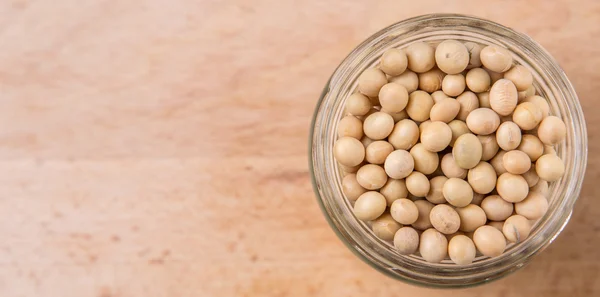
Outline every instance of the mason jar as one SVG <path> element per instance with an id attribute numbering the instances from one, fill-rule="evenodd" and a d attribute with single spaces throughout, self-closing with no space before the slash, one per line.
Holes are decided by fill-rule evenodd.
<path id="1" fill-rule="evenodd" d="M 315 109 L 309 141 L 309 162 L 314 190 L 324 215 L 338 236 L 354 254 L 374 268 L 391 277 L 414 284 L 432 287 L 466 287 L 489 282 L 507 275 L 521 268 L 551 243 L 567 224 L 581 189 L 587 158 L 587 137 L 583 113 L 574 89 L 563 71 L 547 51 L 526 35 L 491 21 L 469 16 L 453 14 L 431 14 L 402 21 L 377 32 L 359 45 L 342 61 L 326 84 Z M 478 256 L 471 265 L 455 265 L 448 259 L 439 264 L 429 263 L 417 255 L 400 255 L 391 244 L 378 238 L 366 223 L 359 220 L 353 215 L 351 203 L 345 198 L 342 189 L 343 174 L 333 156 L 333 146 L 337 136 L 336 126 L 344 114 L 345 99 L 356 90 L 358 77 L 365 69 L 376 66 L 383 53 L 390 48 L 404 48 L 412 43 L 420 41 L 435 43 L 446 39 L 452 39 L 465 42 L 470 41 L 484 45 L 497 44 L 510 50 L 515 62 L 528 68 L 533 75 L 536 92 L 548 101 L 552 114 L 562 118 L 566 125 L 567 131 L 566 139 L 556 147 L 556 152 L 565 163 L 565 174 L 559 181 L 552 183 L 548 193 L 549 208 L 545 215 L 533 226 L 529 237 L 521 243 L 509 245 L 503 254 L 493 258 Z"/>

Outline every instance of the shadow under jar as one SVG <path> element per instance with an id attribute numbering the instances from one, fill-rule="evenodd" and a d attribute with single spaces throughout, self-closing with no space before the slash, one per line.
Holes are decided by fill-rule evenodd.
<path id="1" fill-rule="evenodd" d="M 568 222 L 581 189 L 587 156 L 587 135 L 582 111 L 575 91 L 557 62 L 538 44 L 527 36 L 490 21 L 468 16 L 452 14 L 432 14 L 409 19 L 392 25 L 374 34 L 352 51 L 337 68 L 324 88 L 314 114 L 309 142 L 309 162 L 315 194 L 323 212 L 332 228 L 349 249 L 371 266 L 394 278 L 415 284 L 433 287 L 465 287 L 486 283 L 510 274 L 523 266 L 552 242 Z M 376 66 L 385 50 L 395 47 L 404 48 L 414 42 L 421 41 L 434 43 L 447 39 L 452 39 L 465 42 L 470 41 L 486 45 L 494 44 L 502 46 L 510 50 L 516 63 L 524 66 L 533 73 L 535 91 L 549 102 L 552 114 L 562 118 L 567 128 L 566 140 L 556 147 L 557 154 L 565 163 L 565 176 L 550 187 L 548 212 L 532 227 L 531 235 L 523 242 L 509 245 L 502 255 L 492 258 L 479 256 L 470 265 L 455 265 L 448 259 L 439 264 L 428 263 L 417 255 L 404 256 L 398 253 L 391 243 L 378 239 L 367 224 L 355 218 L 350 202 L 344 196 L 341 187 L 343 175 L 333 156 L 333 145 L 337 138 L 336 127 L 343 115 L 345 100 L 356 90 L 358 77 L 365 69 Z"/>

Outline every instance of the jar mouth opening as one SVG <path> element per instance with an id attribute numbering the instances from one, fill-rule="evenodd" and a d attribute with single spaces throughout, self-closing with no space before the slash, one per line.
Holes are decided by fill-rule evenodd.
<path id="1" fill-rule="evenodd" d="M 319 203 L 332 228 L 347 246 L 368 264 L 393 277 L 420 285 L 444 287 L 460 287 L 479 284 L 499 278 L 519 268 L 554 240 L 567 223 L 580 191 L 587 161 L 587 139 L 584 118 L 575 91 L 557 62 L 538 44 L 527 36 L 490 21 L 474 17 L 456 14 L 431 14 L 405 20 L 392 25 L 374 34 L 354 49 L 342 62 L 334 72 L 323 91 L 314 113 L 309 140 L 309 164 L 312 175 L 313 187 Z M 390 244 L 377 238 L 366 224 L 357 220 L 352 214 L 350 204 L 344 197 L 341 190 L 341 173 L 332 156 L 332 147 L 336 137 L 335 128 L 342 115 L 345 98 L 356 88 L 356 79 L 363 70 L 375 64 L 385 49 L 392 47 L 404 47 L 416 41 L 434 42 L 443 39 L 454 39 L 485 44 L 496 44 L 507 48 L 511 51 L 516 62 L 528 68 L 534 76 L 534 85 L 539 94 L 548 100 L 552 114 L 561 115 L 567 126 L 567 136 L 565 142 L 557 147 L 557 153 L 565 162 L 565 176 L 552 185 L 549 210 L 534 227 L 528 239 L 521 243 L 512 245 L 500 256 L 493 258 L 479 257 L 470 265 L 458 266 L 447 261 L 437 264 L 428 263 L 418 256 L 403 256 L 396 252 Z"/>

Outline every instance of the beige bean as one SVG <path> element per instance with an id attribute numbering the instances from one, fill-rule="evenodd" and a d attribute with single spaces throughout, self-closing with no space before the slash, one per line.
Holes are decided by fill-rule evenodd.
<path id="1" fill-rule="evenodd" d="M 562 160 L 558 156 L 550 154 L 548 154 L 540 157 L 536 162 L 535 167 L 539 177 L 544 180 L 550 182 L 558 181 L 565 173 L 565 166 Z"/>
<path id="2" fill-rule="evenodd" d="M 462 121 L 465 121 L 467 117 L 471 112 L 479 107 L 479 101 L 478 97 L 474 93 L 469 91 L 466 91 L 460 95 L 456 99 L 460 105 L 460 109 L 458 114 L 456 118 Z"/>
<path id="3" fill-rule="evenodd" d="M 390 153 L 394 151 L 394 148 L 389 142 L 381 140 L 382 141 L 375 141 L 367 146 L 366 151 L 365 157 L 367 161 L 372 164 L 380 164 L 378 165 L 384 164 L 387 157 Z"/>
<path id="4" fill-rule="evenodd" d="M 361 195 L 367 191 L 366 189 L 361 186 L 358 182 L 356 178 L 356 174 L 348 174 L 343 178 L 342 183 L 342 190 L 348 200 L 355 201 Z"/>
<path id="5" fill-rule="evenodd" d="M 460 136 L 456 141 L 453 148 L 452 153 L 455 161 L 458 166 L 464 169 L 470 169 L 474 167 L 478 164 L 481 159 L 482 155 L 482 146 L 478 138 L 473 134 L 467 133 Z"/>
<path id="6" fill-rule="evenodd" d="M 441 121 L 445 123 L 449 123 L 457 116 L 460 109 L 460 105 L 458 101 L 451 98 L 447 97 L 442 99 L 435 103 L 430 112 L 430 117 L 431 121 Z"/>
<path id="7" fill-rule="evenodd" d="M 421 230 L 425 230 L 432 227 L 429 216 L 431 211 L 434 206 L 433 204 L 425 200 L 418 200 L 414 202 L 418 210 L 418 216 L 417 221 L 416 221 L 411 225 L 416 229 Z"/>
<path id="8" fill-rule="evenodd" d="M 515 123 L 510 121 L 505 122 L 501 123 L 496 132 L 496 140 L 500 148 L 507 151 L 516 149 L 520 145 L 522 137 L 521 133 L 521 129 Z"/>
<path id="9" fill-rule="evenodd" d="M 479 100 L 479 106 L 483 108 L 491 108 L 491 106 L 489 100 L 489 92 L 485 91 L 487 92 L 478 93 L 477 96 Z"/>
<path id="10" fill-rule="evenodd" d="M 464 232 L 472 232 L 481 226 L 485 225 L 487 221 L 486 214 L 482 208 L 474 204 L 470 204 L 465 207 L 456 208 L 456 212 L 457 212 L 460 218 L 460 230 Z"/>
<path id="11" fill-rule="evenodd" d="M 384 186 L 387 181 L 388 177 L 386 173 L 382 167 L 378 165 L 372 164 L 366 164 L 357 171 L 356 176 L 358 183 L 364 188 L 368 190 L 375 190 L 379 189 Z"/>
<path id="12" fill-rule="evenodd" d="M 503 161 L 503 157 L 506 152 L 507 151 L 501 150 L 496 154 L 495 158 L 494 156 L 490 162 L 490 163 L 495 170 L 497 175 L 499 176 L 502 174 L 507 172 L 508 171 L 504 168 Z"/>
<path id="13" fill-rule="evenodd" d="M 408 190 L 405 183 L 405 180 L 401 179 L 395 179 L 389 178 L 384 186 L 380 189 L 380 193 L 386 198 L 387 206 L 391 206 L 394 201 L 399 199 L 408 197 Z"/>
<path id="14" fill-rule="evenodd" d="M 487 225 L 495 228 L 501 232 L 502 232 L 503 226 L 505 222 L 503 221 L 491 221 L 487 223 Z"/>
<path id="15" fill-rule="evenodd" d="M 375 235 L 381 239 L 387 241 L 392 241 L 396 232 L 403 226 L 397 222 L 393 219 L 389 213 L 384 213 L 379 217 L 371 222 L 371 227 Z"/>
<path id="16" fill-rule="evenodd" d="M 491 79 L 487 71 L 481 68 L 473 68 L 467 72 L 466 79 L 466 86 L 472 91 L 476 93 L 485 92 L 490 88 L 491 84 Z"/>
<path id="17" fill-rule="evenodd" d="M 443 187 L 448 178 L 444 176 L 436 176 L 429 181 L 430 183 L 430 187 L 429 191 L 425 197 L 426 197 L 427 201 L 428 201 L 434 204 L 441 204 L 446 203 L 446 200 L 443 195 Z"/>
<path id="18" fill-rule="evenodd" d="M 454 74 L 450 75 L 447 75 L 443 78 L 441 87 L 443 92 L 449 96 L 455 97 L 463 93 L 465 89 L 466 85 L 465 78 L 462 74 Z"/>
<path id="19" fill-rule="evenodd" d="M 413 254 L 417 251 L 419 244 L 419 236 L 418 232 L 414 229 L 410 227 L 401 227 L 396 233 L 394 237 L 394 245 L 400 254 L 404 255 L 408 255 Z"/>
<path id="20" fill-rule="evenodd" d="M 359 76 L 358 81 L 358 88 L 359 92 L 365 95 L 370 97 L 374 97 L 378 96 L 380 90 L 387 82 L 387 78 L 384 73 L 380 70 L 376 68 L 368 68 Z"/>
<path id="21" fill-rule="evenodd" d="M 513 150 L 505 153 L 503 157 L 503 166 L 509 173 L 516 174 L 523 174 L 528 171 L 531 167 L 531 161 L 528 155 L 521 151 L 517 150 Z"/>
<path id="22" fill-rule="evenodd" d="M 405 87 L 399 84 L 393 83 L 388 83 L 382 87 L 379 93 L 379 100 L 383 110 L 384 109 L 389 113 L 397 113 L 402 111 L 407 106 L 409 97 L 408 92 Z"/>
<path id="23" fill-rule="evenodd" d="M 381 140 L 389 136 L 392 131 L 394 127 L 394 121 L 392 117 L 388 114 L 383 112 L 375 112 L 367 117 L 364 122 L 363 125 L 364 134 L 368 137 L 374 140 Z"/>
<path id="24" fill-rule="evenodd" d="M 365 154 L 365 149 L 362 143 L 358 140 L 354 138 L 350 137 L 342 137 L 337 140 L 334 145 L 334 156 L 337 161 L 342 165 L 351 167 L 359 165 L 364 160 Z"/>
<path id="25" fill-rule="evenodd" d="M 390 177 L 396 179 L 400 179 L 404 178 L 410 174 L 413 170 L 415 165 L 412 155 L 408 151 L 399 149 L 394 151 L 388 155 L 384 163 L 385 173 Z"/>
<path id="26" fill-rule="evenodd" d="M 531 226 L 528 219 L 526 217 L 519 215 L 514 215 L 505 220 L 502 230 L 504 235 L 507 240 L 511 242 L 518 243 L 524 241 L 529 235 L 531 230 Z"/>
<path id="27" fill-rule="evenodd" d="M 483 47 L 479 44 L 472 42 L 465 42 L 464 44 L 467 49 L 469 52 L 470 58 L 469 63 L 467 67 L 467 69 L 473 69 L 471 68 L 481 67 L 482 65 L 480 58 L 480 53 Z"/>
<path id="28" fill-rule="evenodd" d="M 497 143 L 495 134 L 491 134 L 489 135 L 481 135 L 477 136 L 482 146 L 482 160 L 484 161 L 488 161 L 492 159 L 497 153 L 499 149 L 499 147 Z"/>
<path id="29" fill-rule="evenodd" d="M 474 192 L 482 194 L 487 194 L 493 191 L 496 185 L 497 177 L 496 173 L 493 167 L 488 163 L 483 161 L 471 169 L 469 169 L 467 178 L 469 184 L 472 188 Z"/>
<path id="30" fill-rule="evenodd" d="M 481 135 L 488 135 L 494 133 L 500 125 L 500 119 L 497 113 L 491 109 L 487 108 L 478 108 L 474 110 L 467 116 L 466 123 L 469 130 L 476 134 Z"/>
<path id="31" fill-rule="evenodd" d="M 465 70 L 470 60 L 469 52 L 465 45 L 458 41 L 454 40 L 445 40 L 438 45 L 435 51 L 435 60 L 439 68 L 446 73 L 451 74 L 457 74 Z"/>
<path id="32" fill-rule="evenodd" d="M 453 148 L 455 142 L 458 138 L 459 137 L 464 134 L 470 133 L 470 131 L 467 126 L 465 122 L 461 120 L 452 120 L 448 125 L 450 128 L 452 132 L 452 138 L 450 144 Z"/>
<path id="33" fill-rule="evenodd" d="M 426 230 L 421 234 L 419 247 L 419 251 L 424 260 L 431 263 L 439 263 L 446 258 L 448 250 L 448 242 L 445 236 L 441 233 L 434 229 L 431 228 Z"/>
<path id="34" fill-rule="evenodd" d="M 547 181 L 540 179 L 536 185 L 532 187 L 531 186 L 530 192 L 536 192 L 541 194 L 546 197 L 549 195 L 549 186 Z"/>
<path id="35" fill-rule="evenodd" d="M 354 203 L 353 211 L 354 215 L 360 220 L 365 221 L 369 221 L 373 220 L 377 218 L 385 212 L 386 206 L 385 198 L 379 193 L 375 191 L 364 192 Z"/>
<path id="36" fill-rule="evenodd" d="M 519 102 L 523 102 L 525 98 L 530 97 L 535 95 L 535 87 L 532 85 L 531 85 L 524 91 L 518 92 L 518 98 Z"/>
<path id="37" fill-rule="evenodd" d="M 457 212 L 451 207 L 445 204 L 440 204 L 433 207 L 430 214 L 430 220 L 434 228 L 440 232 L 444 234 L 452 234 L 456 232 L 459 228 L 461 224 L 460 218 Z"/>
<path id="38" fill-rule="evenodd" d="M 341 137 L 349 136 L 360 140 L 363 136 L 363 122 L 354 116 L 350 115 L 342 118 L 338 124 L 338 136 Z"/>
<path id="39" fill-rule="evenodd" d="M 509 173 L 504 173 L 498 177 L 497 182 L 496 189 L 498 193 L 505 201 L 515 203 L 522 201 L 527 195 L 529 191 L 529 187 L 526 180 L 522 176 Z"/>
<path id="40" fill-rule="evenodd" d="M 434 104 L 433 100 L 429 94 L 420 90 L 412 92 L 409 96 L 409 100 L 406 109 L 407 113 L 413 120 L 422 122 L 429 119 L 430 112 Z"/>
<path id="41" fill-rule="evenodd" d="M 481 207 L 485 213 L 487 218 L 492 221 L 503 221 L 509 217 L 513 214 L 514 207 L 513 203 L 508 202 L 503 199 L 498 195 L 490 195 L 483 199 L 481 203 Z"/>
<path id="42" fill-rule="evenodd" d="M 519 65 L 514 65 L 511 69 L 504 73 L 504 78 L 509 80 L 513 82 L 519 92 L 521 91 L 525 91 L 532 85 L 533 81 L 533 77 L 531 73 L 525 66 Z"/>
<path id="43" fill-rule="evenodd" d="M 460 265 L 466 265 L 471 263 L 474 261 L 476 254 L 476 248 L 472 240 L 468 237 L 464 235 L 457 235 L 451 238 L 448 245 L 448 252 L 449 256 L 454 263 Z"/>
<path id="44" fill-rule="evenodd" d="M 560 142 L 565 139 L 566 135 L 566 126 L 564 122 L 559 118 L 555 116 L 548 116 L 543 119 L 539 126 L 537 131 L 539 139 L 545 144 L 550 145 L 554 145 Z"/>
<path id="45" fill-rule="evenodd" d="M 481 61 L 484 66 L 492 71 L 501 73 L 505 72 L 511 68 L 513 61 L 510 51 L 505 48 L 495 45 L 488 45 L 481 50 L 480 57 Z"/>
<path id="46" fill-rule="evenodd" d="M 530 220 L 536 220 L 541 218 L 545 214 L 548 209 L 548 201 L 543 195 L 538 192 L 530 192 L 524 200 L 515 204 L 515 212 L 519 215 L 523 216 Z"/>
<path id="47" fill-rule="evenodd" d="M 425 175 L 417 171 L 413 171 L 410 175 L 406 177 L 406 185 L 409 192 L 410 193 L 418 197 L 425 197 L 428 193 L 430 189 L 430 185 L 429 181 Z"/>
<path id="48" fill-rule="evenodd" d="M 465 181 L 461 179 L 455 178 L 449 178 L 446 182 L 443 187 L 443 193 L 444 197 L 448 203 L 454 206 L 459 207 L 464 207 L 470 204 L 473 198 L 473 191 L 470 185 Z"/>
<path id="49" fill-rule="evenodd" d="M 527 181 L 529 187 L 531 192 L 531 187 L 535 186 L 539 181 L 539 177 L 537 174 L 534 166 L 532 166 L 528 171 L 521 175 L 525 178 L 526 182 Z"/>
<path id="50" fill-rule="evenodd" d="M 382 56 L 379 67 L 383 72 L 391 76 L 396 76 L 401 74 L 407 69 L 408 61 L 407 56 L 404 50 L 400 49 L 393 48 L 387 50 Z"/>
<path id="51" fill-rule="evenodd" d="M 500 115 L 506 116 L 512 113 L 516 107 L 518 99 L 517 89 L 512 82 L 506 79 L 500 79 L 491 86 L 489 97 L 491 107 L 494 111 Z"/>
<path id="52" fill-rule="evenodd" d="M 410 153 L 414 160 L 414 169 L 424 174 L 430 174 L 434 172 L 437 168 L 439 164 L 439 158 L 437 153 L 428 151 L 422 143 L 417 143 L 412 149 L 411 147 Z"/>
<path id="53" fill-rule="evenodd" d="M 407 150 L 414 146 L 418 142 L 420 133 L 419 128 L 415 122 L 409 119 L 405 119 L 396 123 L 392 131 L 388 137 L 389 143 L 393 145 L 397 149 L 402 149 Z"/>
<path id="54" fill-rule="evenodd" d="M 390 212 L 392 217 L 398 222 L 402 224 L 406 225 L 414 223 L 417 219 L 419 214 L 418 209 L 414 202 L 410 200 L 405 198 L 400 198 L 402 199 L 395 200 L 392 204 L 390 208 Z"/>
<path id="55" fill-rule="evenodd" d="M 523 102 L 518 104 L 514 111 L 512 118 L 513 122 L 517 124 L 521 129 L 526 130 L 530 130 L 535 128 L 542 120 L 543 116 L 543 112 L 541 108 L 537 105 L 531 102 Z"/>
<path id="56" fill-rule="evenodd" d="M 439 90 L 437 91 L 436 91 L 431 94 L 432 98 L 433 99 L 435 104 L 436 104 L 443 99 L 448 98 L 449 98 L 443 91 Z"/>
<path id="57" fill-rule="evenodd" d="M 434 68 L 430 70 L 423 73 L 418 74 L 419 82 L 419 88 L 425 92 L 432 93 L 441 89 L 442 87 L 442 82 L 446 74 L 437 68 Z"/>
<path id="58" fill-rule="evenodd" d="M 539 107 L 541 108 L 543 118 L 547 117 L 550 113 L 550 108 L 548 102 L 542 97 L 536 95 L 532 95 L 532 96 L 527 97 L 521 102 L 530 102 L 535 104 Z"/>
<path id="59" fill-rule="evenodd" d="M 431 70 L 435 65 L 435 52 L 434 48 L 430 45 L 424 42 L 418 41 L 408 46 L 405 51 L 407 55 L 408 61 L 408 69 L 409 69 L 417 73 L 421 73 Z"/>
<path id="60" fill-rule="evenodd" d="M 478 250 L 485 256 L 491 257 L 495 257 L 501 255 L 504 251 L 506 247 L 506 241 L 502 232 L 491 226 L 485 225 L 480 227 L 474 232 L 473 236 L 473 240 Z"/>
<path id="61" fill-rule="evenodd" d="M 345 104 L 346 110 L 349 113 L 356 116 L 362 116 L 366 114 L 371 110 L 372 106 L 370 99 L 366 96 L 362 94 L 358 93 L 354 93 L 348 97 Z"/>
<path id="62" fill-rule="evenodd" d="M 469 170 L 461 168 L 455 161 L 452 155 L 452 153 L 448 153 L 442 157 L 441 164 L 440 166 L 444 175 L 449 178 L 456 178 L 463 179 L 468 176 L 467 175 L 468 171 Z"/>
<path id="63" fill-rule="evenodd" d="M 399 75 L 390 78 L 389 81 L 403 86 L 407 89 L 408 93 L 411 93 L 418 89 L 419 82 L 418 80 L 418 76 L 415 72 L 408 70 L 406 70 L 406 71 Z"/>
<path id="64" fill-rule="evenodd" d="M 533 135 L 529 134 L 523 135 L 520 143 L 517 149 L 527 154 L 531 161 L 535 162 L 536 160 L 544 154 L 544 147 L 543 143 L 539 139 L 539 138 Z"/>
<path id="65" fill-rule="evenodd" d="M 439 121 L 434 121 L 436 122 L 431 122 L 425 127 L 423 129 L 420 136 L 421 142 L 426 149 L 432 152 L 437 152 L 441 151 L 446 148 L 449 144 L 452 138 L 452 132 L 450 128 L 446 123 Z"/>

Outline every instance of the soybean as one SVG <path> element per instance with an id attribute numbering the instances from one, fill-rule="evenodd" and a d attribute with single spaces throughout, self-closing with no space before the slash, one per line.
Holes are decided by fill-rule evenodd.
<path id="1" fill-rule="evenodd" d="M 474 134 L 466 133 L 457 138 L 452 151 L 453 156 L 455 161 L 458 166 L 464 169 L 470 169 L 474 167 L 478 164 L 481 159 L 482 155 L 482 146 L 478 139 Z"/>
<path id="2" fill-rule="evenodd" d="M 440 263 L 448 254 L 448 242 L 445 236 L 441 233 L 434 229 L 427 229 L 421 234 L 419 247 L 419 251 L 424 260 L 431 263 Z"/>
<path id="3" fill-rule="evenodd" d="M 402 227 L 395 233 L 394 238 L 394 245 L 400 254 L 407 255 L 413 254 L 417 251 L 419 244 L 419 235 L 416 230 L 410 227 Z"/>
<path id="4" fill-rule="evenodd" d="M 371 226 L 375 235 L 383 240 L 390 241 L 394 239 L 394 236 L 398 230 L 402 227 L 399 223 L 395 221 L 389 213 L 385 213 L 379 217 L 372 222 Z"/>
<path id="5" fill-rule="evenodd" d="M 370 192 L 363 193 L 356 201 L 354 205 L 353 211 L 356 217 L 361 220 L 366 221 L 374 220 L 380 216 L 385 211 L 386 207 L 386 202 L 384 197 L 379 193 L 375 191 L 368 191 Z"/>

